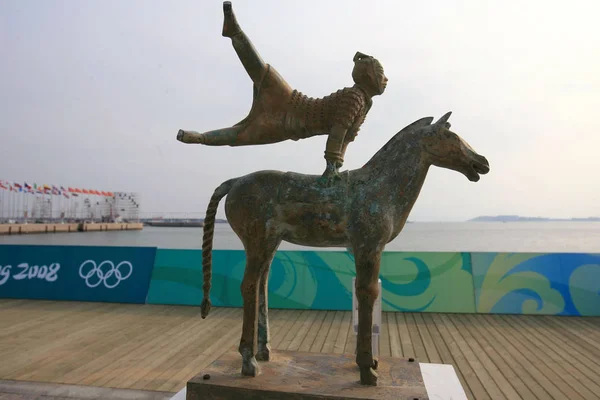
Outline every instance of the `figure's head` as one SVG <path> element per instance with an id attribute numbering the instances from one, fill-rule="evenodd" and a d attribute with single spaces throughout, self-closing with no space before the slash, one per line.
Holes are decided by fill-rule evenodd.
<path id="1" fill-rule="evenodd" d="M 419 130 L 419 134 L 422 135 L 421 142 L 424 151 L 429 162 L 438 167 L 451 169 L 463 173 L 471 182 L 477 182 L 480 178 L 480 174 L 487 174 L 490 169 L 487 159 L 475 152 L 469 144 L 455 133 L 450 130 L 450 123 L 448 122 L 451 112 L 448 112 L 436 122 Z"/>
<path id="2" fill-rule="evenodd" d="M 381 95 L 385 90 L 388 80 L 384 73 L 383 67 L 379 61 L 373 57 L 357 51 L 353 60 L 355 64 L 352 72 L 352 76 L 355 83 L 366 91 L 370 96 Z"/>

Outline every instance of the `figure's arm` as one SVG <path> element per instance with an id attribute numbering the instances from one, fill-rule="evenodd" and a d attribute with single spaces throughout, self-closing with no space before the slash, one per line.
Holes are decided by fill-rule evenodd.
<path id="1" fill-rule="evenodd" d="M 355 130 L 349 130 L 346 134 L 344 138 L 344 140 L 340 152 L 342 160 L 344 159 L 346 150 L 349 144 L 349 143 L 354 141 L 359 131 Z"/>
<path id="2" fill-rule="evenodd" d="M 345 148 L 344 144 L 347 132 L 347 128 L 340 124 L 334 124 L 333 128 L 329 134 L 326 145 L 325 158 L 328 164 L 336 165 L 341 166 L 343 163 L 344 152 Z"/>

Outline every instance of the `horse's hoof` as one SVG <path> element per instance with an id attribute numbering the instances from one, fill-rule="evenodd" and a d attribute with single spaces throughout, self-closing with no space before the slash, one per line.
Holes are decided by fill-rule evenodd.
<path id="1" fill-rule="evenodd" d="M 365 368 L 361 367 L 360 370 L 360 382 L 362 385 L 377 386 L 378 375 L 377 374 L 371 367 L 367 367 Z"/>
<path id="2" fill-rule="evenodd" d="M 183 142 L 184 132 L 184 131 L 180 129 L 178 132 L 177 136 L 177 140 L 181 142 Z"/>
<path id="3" fill-rule="evenodd" d="M 270 349 L 266 348 L 260 348 L 257 353 L 255 357 L 258 361 L 270 361 Z"/>
<path id="4" fill-rule="evenodd" d="M 260 372 L 258 364 L 256 358 L 253 357 L 247 361 L 243 360 L 242 366 L 242 370 L 241 372 L 243 376 L 247 376 L 256 377 L 259 373 Z"/>

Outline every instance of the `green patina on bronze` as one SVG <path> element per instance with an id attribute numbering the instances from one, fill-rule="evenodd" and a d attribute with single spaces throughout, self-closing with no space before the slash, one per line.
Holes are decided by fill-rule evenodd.
<path id="1" fill-rule="evenodd" d="M 282 241 L 306 246 L 346 248 L 354 254 L 359 318 L 356 354 L 356 362 L 360 370 L 360 382 L 365 385 L 377 385 L 377 361 L 373 358 L 371 340 L 374 301 L 378 296 L 378 279 L 382 253 L 386 245 L 400 234 L 417 199 L 431 165 L 458 171 L 474 182 L 489 171 L 489 163 L 449 128 L 449 112 L 435 123 L 431 117 L 419 119 L 396 134 L 361 169 L 339 172 L 348 143 L 353 141 L 372 104 L 372 97 L 383 93 L 387 83 L 381 64 L 374 58 L 359 52 L 354 57 L 355 66 L 352 75 L 355 85 L 320 99 L 312 99 L 291 88 L 273 67 L 264 62 L 236 21 L 230 2 L 223 2 L 224 22 L 222 35 L 231 38 L 233 46 L 254 84 L 253 104 L 248 116 L 232 127 L 201 133 L 180 130 L 176 138 L 183 143 L 238 146 L 274 143 L 289 139 L 296 140 L 317 135 L 328 135 L 325 156 L 328 166 L 322 176 L 277 171 L 260 171 L 226 181 L 216 189 L 210 200 L 205 219 L 202 255 L 203 259 L 203 298 L 200 313 L 204 319 L 211 309 L 212 246 L 216 213 L 220 200 L 226 196 L 225 211 L 229 223 L 242 242 L 246 253 L 246 266 L 241 286 L 244 312 L 239 352 L 242 356 L 242 375 L 255 376 L 260 372 L 257 360 L 269 361 L 271 352 L 268 313 L 267 287 L 269 270 L 277 249 Z"/>

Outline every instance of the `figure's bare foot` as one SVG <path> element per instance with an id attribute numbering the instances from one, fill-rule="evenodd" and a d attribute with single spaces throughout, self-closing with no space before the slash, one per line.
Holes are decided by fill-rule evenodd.
<path id="1" fill-rule="evenodd" d="M 270 361 L 270 354 L 271 350 L 269 345 L 262 346 L 260 345 L 257 353 L 255 357 L 259 361 Z"/>
<path id="2" fill-rule="evenodd" d="M 222 33 L 222 36 L 227 37 L 232 37 L 238 33 L 242 31 L 238 24 L 234 13 L 232 9 L 232 5 L 230 1 L 224 1 L 223 3 L 224 21 Z"/>
<path id="3" fill-rule="evenodd" d="M 177 140 L 183 143 L 190 144 L 206 144 L 206 140 L 205 135 L 192 131 L 186 131 L 179 129 L 177 136 Z"/>
<path id="4" fill-rule="evenodd" d="M 243 359 L 242 364 L 242 370 L 241 372 L 243 376 L 247 376 L 256 377 L 259 373 L 260 372 L 258 363 L 255 357 L 251 357 L 250 359 Z"/>
<path id="5" fill-rule="evenodd" d="M 372 368 L 368 367 L 361 367 L 360 370 L 360 383 L 363 385 L 377 386 L 378 375 L 377 374 Z"/>

